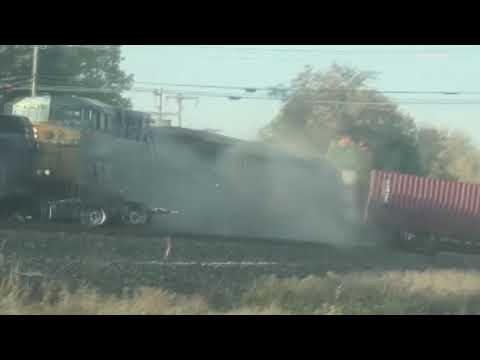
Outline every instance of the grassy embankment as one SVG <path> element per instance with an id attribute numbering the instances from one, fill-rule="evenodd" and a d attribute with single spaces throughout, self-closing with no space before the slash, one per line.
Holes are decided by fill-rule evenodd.
<path id="1" fill-rule="evenodd" d="M 0 281 L 0 314 L 320 314 L 480 314 L 480 272 L 472 271 L 434 270 L 421 272 L 353 273 L 345 275 L 330 274 L 320 277 L 294 278 L 280 279 L 273 277 L 265 278 L 256 282 L 242 297 L 240 305 L 225 311 L 220 311 L 212 307 L 206 300 L 199 296 L 189 297 L 154 288 L 139 289 L 134 295 L 114 296 L 100 295 L 97 291 L 86 286 L 73 292 L 46 284 L 41 298 L 31 301 L 28 293 L 14 274 Z"/>

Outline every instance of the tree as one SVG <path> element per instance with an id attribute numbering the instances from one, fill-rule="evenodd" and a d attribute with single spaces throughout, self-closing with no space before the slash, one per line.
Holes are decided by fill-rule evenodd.
<path id="1" fill-rule="evenodd" d="M 457 131 L 454 132 L 428 127 L 419 128 L 418 145 L 420 158 L 422 166 L 425 170 L 425 175 L 436 178 L 450 180 L 456 180 L 470 182 L 480 182 L 480 150 L 474 145 L 469 137 L 462 133 Z"/>
<path id="2" fill-rule="evenodd" d="M 448 174 L 457 180 L 469 182 L 480 182 L 480 151 L 472 143 L 470 138 L 461 132 L 456 131 L 450 134 L 447 141 L 445 153 L 443 157 Z"/>
<path id="3" fill-rule="evenodd" d="M 430 127 L 420 127 L 418 133 L 418 148 L 419 158 L 423 171 L 423 175 L 441 179 L 454 179 L 454 176 L 448 172 L 447 154 L 449 137 L 448 131 Z"/>
<path id="4" fill-rule="evenodd" d="M 131 106 L 129 99 L 122 97 L 121 92 L 130 88 L 133 81 L 133 76 L 127 74 L 120 69 L 120 64 L 123 59 L 121 55 L 121 46 L 113 45 L 95 49 L 83 47 L 49 46 L 39 51 L 38 72 L 39 94 L 43 93 L 41 88 L 47 86 L 57 88 L 56 92 L 60 91 L 59 86 L 70 87 L 67 91 L 62 90 L 61 94 L 72 95 L 80 95 L 99 100 L 108 104 L 129 107 Z M 5 100 L 30 95 L 29 88 L 31 84 L 32 60 L 33 52 L 31 46 L 9 45 L 0 45 L 0 83 L 11 83 L 14 87 L 14 91 L 4 95 Z M 78 91 L 79 87 L 83 90 L 87 88 L 108 90 L 106 92 L 92 91 Z M 109 93 L 108 89 L 116 89 Z M 56 91 L 50 89 L 50 94 Z"/>
<path id="5" fill-rule="evenodd" d="M 294 79 L 291 86 L 292 90 L 280 113 L 268 126 L 261 130 L 260 137 L 266 141 L 276 143 L 305 152 L 321 155 L 325 154 L 332 140 L 342 136 L 348 136 L 356 142 L 365 141 L 372 152 L 372 164 L 376 168 L 414 173 L 421 171 L 418 159 L 416 139 L 417 131 L 414 121 L 411 117 L 399 111 L 396 104 L 383 95 L 367 86 L 368 81 L 375 78 L 376 74 L 368 71 L 361 71 L 350 67 L 334 64 L 326 73 L 314 72 L 312 67 L 308 67 Z"/>

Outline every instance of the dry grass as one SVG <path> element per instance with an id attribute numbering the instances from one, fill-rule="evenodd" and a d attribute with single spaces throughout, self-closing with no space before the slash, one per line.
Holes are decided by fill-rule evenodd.
<path id="1" fill-rule="evenodd" d="M 0 315 L 128 315 L 148 315 L 153 314 L 164 315 L 187 314 L 205 314 L 209 312 L 207 301 L 198 296 L 192 296 L 188 297 L 174 294 L 157 288 L 140 288 L 132 294 L 125 294 L 121 296 L 103 295 L 97 291 L 85 285 L 79 287 L 73 291 L 64 286 L 53 283 L 35 281 L 39 286 L 33 288 L 26 286 L 25 281 L 21 279 L 22 273 L 18 270 L 21 266 L 17 265 L 0 282 Z M 39 299 L 31 300 L 37 291 L 36 296 L 40 295 Z"/>
<path id="2" fill-rule="evenodd" d="M 239 306 L 224 313 L 233 315 L 304 314 L 334 315 L 341 314 L 480 314 L 480 273 L 475 271 L 468 272 L 458 271 L 432 271 L 421 272 L 354 273 L 345 275 L 329 273 L 325 276 L 317 277 L 279 279 L 275 277 L 265 278 L 259 281 L 243 295 Z M 40 300 L 30 301 L 27 290 L 21 286 L 17 275 L 11 275 L 0 282 L 0 314 L 90 314 L 94 315 L 115 314 L 219 314 L 220 312 L 212 308 L 205 299 L 197 296 L 181 296 L 161 289 L 147 288 L 140 289 L 132 295 L 112 296 L 101 295 L 96 291 L 85 286 L 73 292 L 62 288 L 56 290 L 52 287 L 44 286 L 45 291 Z"/>
<path id="3" fill-rule="evenodd" d="M 431 271 L 422 272 L 357 273 L 345 275 L 338 275 L 330 273 L 323 277 L 309 277 L 302 279 L 279 279 L 272 277 L 264 280 L 244 295 L 243 302 L 247 309 L 251 307 L 258 309 L 278 309 L 282 312 L 298 314 L 455 314 L 480 314 L 480 272 L 451 271 Z"/>

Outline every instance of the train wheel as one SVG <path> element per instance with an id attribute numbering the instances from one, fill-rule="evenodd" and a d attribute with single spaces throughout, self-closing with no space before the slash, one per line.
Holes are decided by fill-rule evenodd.
<path id="1" fill-rule="evenodd" d="M 124 224 L 129 225 L 144 225 L 148 223 L 149 219 L 148 212 L 143 209 L 134 208 L 130 208 L 127 210 L 127 214 L 124 215 L 122 219 Z"/>
<path id="2" fill-rule="evenodd" d="M 83 225 L 85 225 L 94 227 L 103 225 L 106 221 L 107 220 L 107 216 L 105 210 L 101 208 L 88 208 L 81 211 L 81 216 L 80 214 L 82 226 Z"/>

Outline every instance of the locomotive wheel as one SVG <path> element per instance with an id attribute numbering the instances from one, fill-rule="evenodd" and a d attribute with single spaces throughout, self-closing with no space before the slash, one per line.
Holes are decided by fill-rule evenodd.
<path id="1" fill-rule="evenodd" d="M 101 208 L 88 208 L 81 211 L 81 216 L 80 214 L 82 226 L 83 225 L 85 225 L 94 227 L 103 225 L 106 221 L 107 220 L 107 216 L 105 210 Z"/>
<path id="2" fill-rule="evenodd" d="M 127 225 L 144 225 L 148 223 L 149 218 L 148 214 L 145 210 L 136 208 L 130 208 L 126 211 L 128 212 L 122 218 L 123 223 Z"/>

